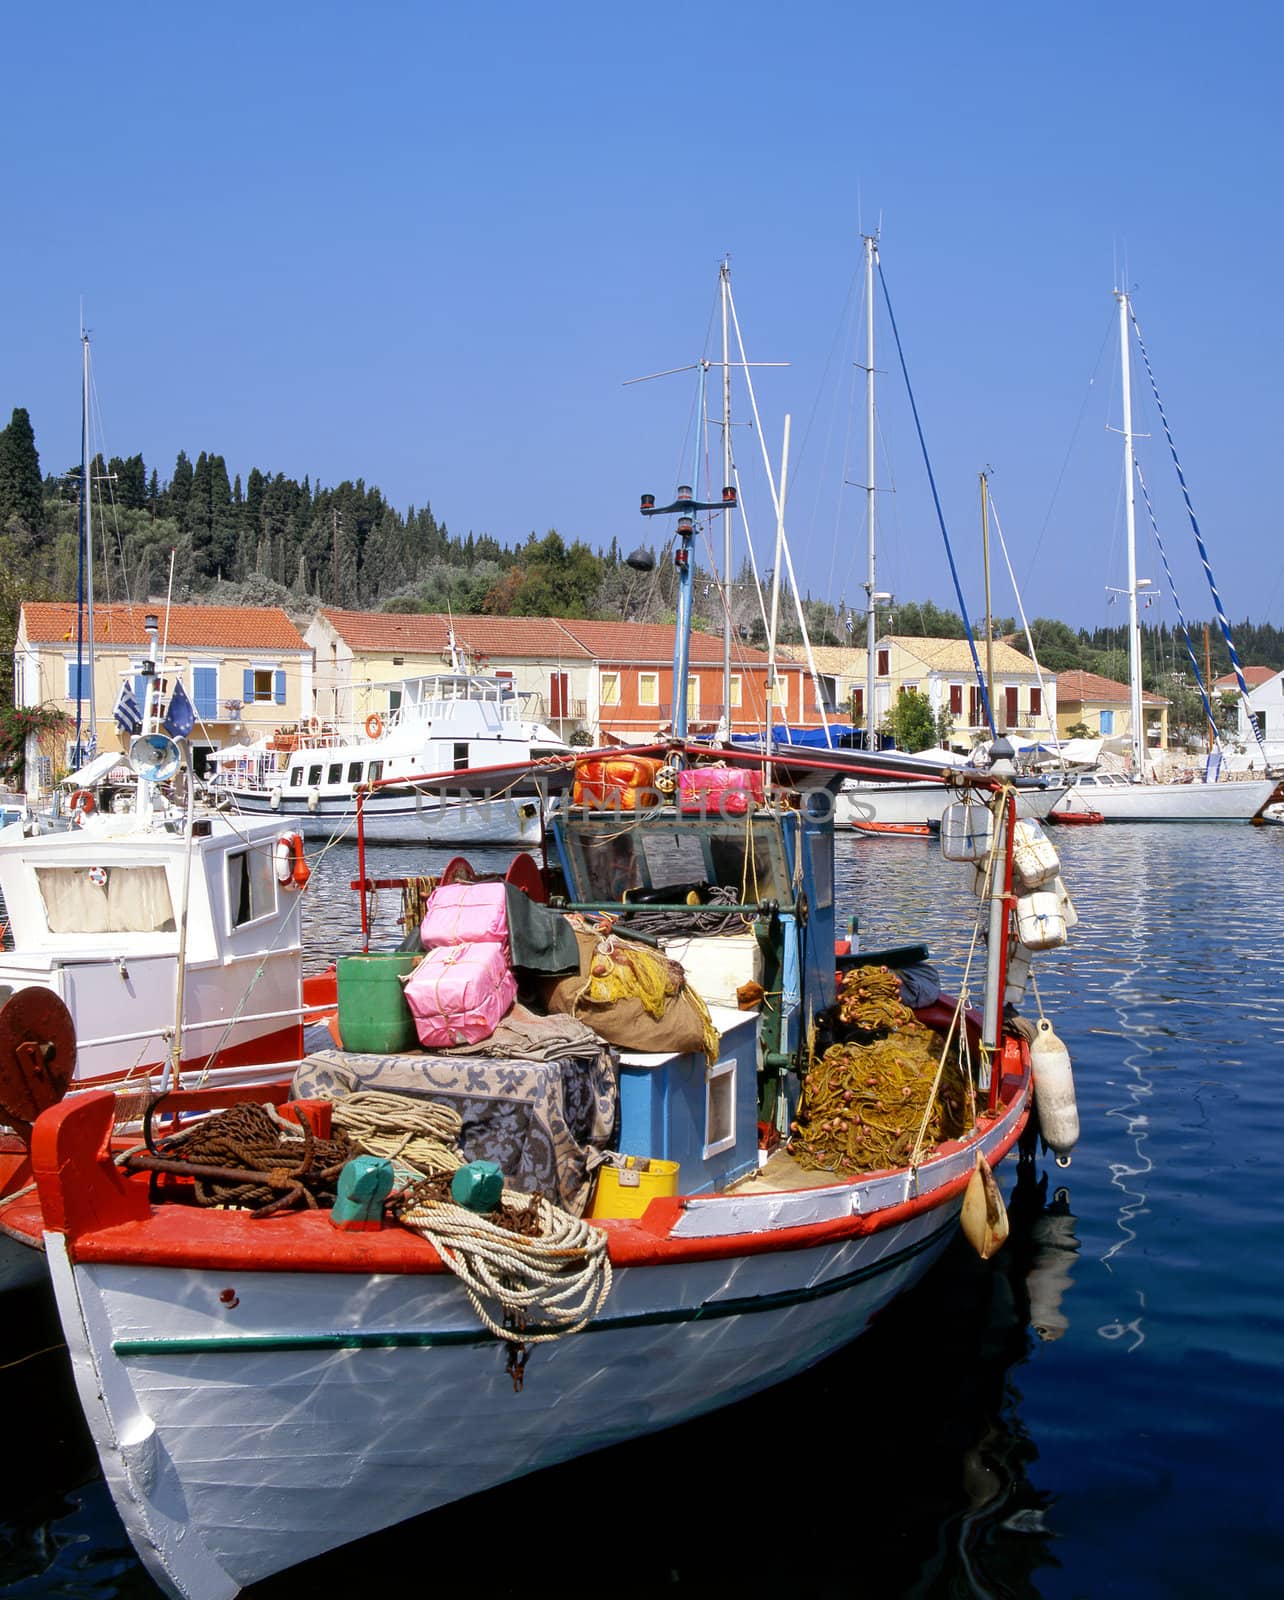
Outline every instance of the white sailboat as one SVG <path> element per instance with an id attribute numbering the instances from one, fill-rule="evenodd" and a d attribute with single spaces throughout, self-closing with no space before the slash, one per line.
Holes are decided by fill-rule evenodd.
<path id="1" fill-rule="evenodd" d="M 945 809 L 960 793 L 948 774 L 951 768 L 967 769 L 967 757 L 945 759 L 923 757 L 923 779 L 904 782 L 854 778 L 844 783 L 836 798 L 835 827 L 869 834 L 924 835 L 939 827 Z M 875 518 L 876 500 L 874 301 L 874 269 L 877 252 L 877 239 L 868 235 L 864 238 L 866 317 L 866 478 L 867 520 L 865 746 L 870 752 L 877 748 L 876 698 L 877 608 L 892 598 L 877 591 Z M 1018 790 L 1018 815 L 1023 818 L 1044 818 L 1065 791 L 1064 780 L 1047 776 L 1013 779 Z M 901 755 L 898 765 L 913 758 Z"/>
<path id="2" fill-rule="evenodd" d="M 1131 301 L 1125 290 L 1115 291 L 1119 310 L 1126 524 L 1129 667 L 1132 767 L 1131 782 L 1101 782 L 1098 774 L 1080 774 L 1052 809 L 1052 816 L 1091 810 L 1108 822 L 1246 821 L 1256 818 L 1279 794 L 1276 778 L 1187 782 L 1157 781 L 1147 751 L 1142 703 L 1142 670 L 1138 594 L 1149 583 L 1138 579 L 1136 553 L 1136 469 L 1132 411 L 1130 347 Z"/>

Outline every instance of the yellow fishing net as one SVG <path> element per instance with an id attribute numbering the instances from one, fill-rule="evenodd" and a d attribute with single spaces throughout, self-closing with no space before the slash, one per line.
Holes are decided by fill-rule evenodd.
<path id="1" fill-rule="evenodd" d="M 624 942 L 612 934 L 599 939 L 592 955 L 588 974 L 576 996 L 576 1007 L 582 1000 L 602 1005 L 628 998 L 637 1000 L 649 1016 L 658 1021 L 680 996 L 695 1012 L 701 1023 L 705 1053 L 711 1063 L 717 1060 L 720 1049 L 720 1036 L 703 998 L 686 982 L 682 967 L 659 953 L 641 945 Z"/>
<path id="2" fill-rule="evenodd" d="M 789 1152 L 806 1169 L 846 1173 L 880 1171 L 906 1163 L 926 1117 L 926 1145 L 960 1135 L 967 1127 L 967 1091 L 956 1060 L 948 1061 L 935 1098 L 932 1090 L 945 1041 L 899 1001 L 899 981 L 887 968 L 864 967 L 847 973 L 837 1002 L 841 1021 L 878 1036 L 867 1042 L 833 1044 L 807 1071 L 798 1120 L 793 1124 Z"/>

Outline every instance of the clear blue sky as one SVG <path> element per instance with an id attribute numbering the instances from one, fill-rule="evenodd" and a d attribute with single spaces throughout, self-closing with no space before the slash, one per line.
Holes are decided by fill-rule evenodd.
<path id="1" fill-rule="evenodd" d="M 849 413 L 861 231 L 882 222 L 882 258 L 971 612 L 982 610 L 977 470 L 987 465 L 1028 611 L 1090 625 L 1112 621 L 1104 586 L 1124 583 L 1113 287 L 1126 273 L 1230 614 L 1284 623 L 1284 539 L 1280 539 L 1281 193 L 1280 11 L 1269 3 L 999 4 L 578 4 L 130 4 L 9 7 L 4 21 L 4 227 L 0 231 L 0 417 L 27 406 L 45 471 L 78 459 L 79 304 L 87 308 L 107 454 L 141 453 L 167 479 L 179 449 L 328 483 L 363 475 L 401 509 L 427 501 L 453 531 L 639 542 L 638 492 L 667 497 L 687 460 L 690 377 L 627 388 L 622 380 L 692 360 L 705 348 L 724 253 L 751 357 L 791 363 L 755 375 L 769 445 L 778 457 L 783 414 L 793 417 L 789 530 L 803 586 L 858 603 L 865 548 L 864 496 L 840 482 L 864 477 L 862 408 Z M 902 598 L 954 603 L 886 319 L 878 330 L 881 428 L 880 583 Z M 1159 439 L 1142 446 L 1187 612 L 1210 611 Z M 751 435 L 736 437 L 764 567 L 773 526 Z M 1139 571 L 1160 578 L 1143 523 Z M 1007 584 L 995 581 L 996 610 L 1014 610 Z M 1158 430 L 1148 404 L 1136 426 Z"/>

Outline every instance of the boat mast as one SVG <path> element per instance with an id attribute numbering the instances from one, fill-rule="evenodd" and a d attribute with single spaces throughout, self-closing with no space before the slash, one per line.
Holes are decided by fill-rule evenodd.
<path id="1" fill-rule="evenodd" d="M 1129 336 L 1130 301 L 1126 291 L 1115 291 L 1119 307 L 1121 353 L 1126 521 L 1128 572 L 1128 602 L 1129 670 L 1133 765 L 1135 776 L 1145 778 L 1145 737 L 1142 716 L 1141 652 L 1137 597 L 1138 592 L 1135 540 L 1135 474 L 1133 448 Z"/>
<path id="2" fill-rule="evenodd" d="M 873 751 L 876 741 L 874 713 L 875 673 L 875 653 L 877 626 L 875 525 L 875 469 L 874 279 L 873 272 L 876 245 L 874 236 L 868 234 L 864 237 L 866 313 L 866 404 L 867 590 L 866 637 L 867 655 L 866 694 L 866 749 Z"/>
<path id="3" fill-rule="evenodd" d="M 980 473 L 982 521 L 984 583 L 985 593 L 986 659 L 986 686 L 992 708 L 994 704 L 993 652 L 992 647 L 993 630 L 991 596 L 988 501 L 988 483 L 986 471 Z"/>
<path id="4" fill-rule="evenodd" d="M 82 325 L 82 443 L 80 529 L 83 568 L 88 666 L 88 735 L 82 735 L 78 727 L 79 759 L 82 765 L 87 756 L 86 742 L 90 753 L 96 753 L 95 654 L 94 630 L 91 483 L 89 348 L 89 335 Z M 83 668 L 78 661 L 78 677 L 83 681 Z M 77 706 L 79 711 L 80 697 L 78 692 Z"/>
<path id="5" fill-rule="evenodd" d="M 728 743 L 732 733 L 731 683 L 732 577 L 732 508 L 728 505 L 723 512 L 723 716 Z M 720 293 L 723 381 L 723 485 L 732 485 L 731 412 L 731 389 L 728 326 L 729 274 L 729 261 L 725 258 L 720 269 Z"/>

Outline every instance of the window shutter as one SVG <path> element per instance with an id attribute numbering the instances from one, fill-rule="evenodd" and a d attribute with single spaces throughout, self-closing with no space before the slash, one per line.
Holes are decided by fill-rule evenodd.
<path id="1" fill-rule="evenodd" d="M 252 669 L 245 669 L 243 676 L 243 701 L 248 704 L 254 701 L 254 673 Z"/>
<path id="2" fill-rule="evenodd" d="M 192 669 L 194 705 L 197 716 L 206 721 L 217 720 L 217 667 L 197 665 Z"/>
<path id="3" fill-rule="evenodd" d="M 274 702 L 279 705 L 284 705 L 286 698 L 286 675 L 284 670 L 277 670 L 274 675 Z"/>

